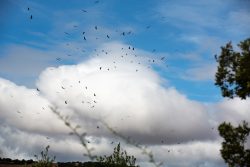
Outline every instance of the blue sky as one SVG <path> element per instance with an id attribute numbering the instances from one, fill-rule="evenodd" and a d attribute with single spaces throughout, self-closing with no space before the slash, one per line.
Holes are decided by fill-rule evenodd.
<path id="1" fill-rule="evenodd" d="M 188 1 L 142 1 L 101 1 L 75 1 L 71 2 L 65 1 L 31 1 L 8 1 L 6 0 L 2 2 L 1 23 L 1 60 L 4 64 L 5 53 L 10 45 L 19 45 L 26 46 L 40 50 L 51 50 L 61 44 L 67 42 L 75 42 L 82 43 L 81 47 L 89 53 L 103 41 L 96 43 L 92 42 L 85 48 L 86 43 L 82 39 L 81 31 L 86 31 L 86 37 L 89 30 L 97 25 L 101 31 L 112 32 L 112 33 L 110 41 L 117 40 L 133 46 L 150 52 L 155 49 L 155 54 L 160 53 L 166 56 L 166 63 L 170 69 L 157 69 L 162 77 L 169 79 L 171 84 L 179 90 L 184 92 L 189 98 L 202 101 L 216 101 L 220 99 L 218 89 L 213 86 L 213 75 L 201 70 L 204 67 L 212 66 L 215 68 L 214 54 L 218 54 L 222 45 L 231 40 L 235 44 L 249 36 L 249 28 L 248 1 L 230 1 L 226 2 L 218 1 L 202 2 Z M 2 66 L 1 72 L 1 76 L 13 80 L 18 83 L 33 87 L 36 76 L 22 76 L 18 76 L 10 70 L 8 72 Z M 87 54 L 84 54 L 75 60 L 63 60 L 59 63 L 53 58 L 45 65 L 73 64 L 83 60 Z M 125 30 L 132 31 L 132 34 L 124 37 L 117 35 Z M 31 62 L 39 65 L 39 60 L 35 59 Z M 64 34 L 65 30 L 70 33 L 70 37 Z M 22 59 L 22 56 L 15 55 L 17 59 Z M 29 19 L 30 15 L 34 16 L 32 20 Z M 74 24 L 79 27 L 73 29 Z M 29 6 L 30 11 L 26 10 Z M 189 74 L 184 77 L 187 72 Z M 81 12 L 85 10 L 88 12 Z"/>
<path id="2" fill-rule="evenodd" d="M 250 37 L 250 1 L 244 0 L 229 0 L 225 1 L 219 0 L 206 1 L 162 0 L 157 1 L 149 0 L 79 0 L 69 1 L 63 0 L 59 1 L 51 0 L 47 1 L 43 0 L 1 0 L 0 5 L 0 22 L 1 26 L 0 39 L 0 79 L 2 79 L 2 85 L 13 86 L 17 88 L 24 86 L 28 92 L 39 87 L 46 100 L 54 104 L 56 97 L 47 92 L 53 87 L 44 81 L 44 77 L 53 83 L 62 76 L 79 74 L 80 79 L 93 68 L 99 69 L 102 61 L 102 67 L 112 71 L 115 63 L 110 63 L 117 60 L 122 70 L 129 69 L 118 74 L 114 73 L 115 78 L 106 73 L 102 75 L 90 73 L 84 80 L 93 79 L 99 82 L 101 78 L 110 78 L 109 82 L 118 83 L 117 78 L 124 76 L 122 83 L 138 82 L 143 87 L 147 88 L 147 84 L 141 81 L 145 80 L 158 86 L 151 86 L 152 91 L 141 93 L 154 97 L 155 93 L 153 90 L 168 92 L 167 94 L 186 99 L 185 105 L 193 102 L 203 106 L 201 110 L 209 115 L 209 126 L 218 120 L 223 121 L 232 117 L 217 116 L 210 116 L 224 106 L 226 112 L 228 108 L 224 105 L 228 103 L 221 97 L 220 90 L 214 84 L 214 77 L 217 66 L 213 55 L 221 53 L 219 48 L 231 40 L 235 47 L 240 41 Z M 120 61 L 116 57 L 125 54 L 125 50 L 129 57 L 126 61 Z M 132 68 L 135 72 L 140 72 L 138 78 L 128 77 Z M 48 72 L 52 66 L 58 74 L 53 75 Z M 221 160 L 211 158 L 216 165 L 221 164 Z M 99 85 L 94 86 L 98 91 L 101 87 L 102 79 Z M 166 107 L 178 105 L 173 102 Z M 190 165 L 199 162 L 190 160 Z M 245 102 L 239 101 L 240 105 L 244 106 Z M 134 85 L 127 89 L 133 91 Z M 80 70 L 87 71 L 80 75 Z M 160 105 L 160 100 L 154 103 Z M 151 110 L 149 106 L 145 111 Z M 142 104 L 138 101 L 138 106 Z"/>

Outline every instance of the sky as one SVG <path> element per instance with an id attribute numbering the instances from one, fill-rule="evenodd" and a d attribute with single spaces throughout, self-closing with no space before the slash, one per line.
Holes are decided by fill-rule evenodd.
<path id="1" fill-rule="evenodd" d="M 190 166 L 209 167 L 221 167 L 226 166 L 220 154 L 222 138 L 218 135 L 217 126 L 224 121 L 229 121 L 235 126 L 243 120 L 250 122 L 250 100 L 231 99 L 223 98 L 219 88 L 214 85 L 214 78 L 217 67 L 214 55 L 220 55 L 220 47 L 231 41 L 236 51 L 237 44 L 250 36 L 250 0 L 212 0 L 208 1 L 174 0 L 161 0 L 157 1 L 149 0 L 84 0 L 62 1 L 48 0 L 1 0 L 0 5 L 0 114 L 0 157 L 21 158 L 30 159 L 49 144 L 51 154 L 57 156 L 56 161 L 89 161 L 88 157 L 82 156 L 86 151 L 81 145 L 77 137 L 68 134 L 72 131 L 51 111 L 52 107 L 68 118 L 71 123 L 80 126 L 79 132 L 86 132 L 86 138 L 89 147 L 94 148 L 93 155 L 107 155 L 111 153 L 115 145 L 121 142 L 123 148 L 136 157 L 138 163 L 142 166 L 152 166 L 147 156 L 141 153 L 139 149 L 120 138 L 105 127 L 103 122 L 120 134 L 134 140 L 152 151 L 157 162 L 163 162 L 163 167 L 186 167 Z M 250 148 L 250 141 L 248 140 L 245 147 Z"/>

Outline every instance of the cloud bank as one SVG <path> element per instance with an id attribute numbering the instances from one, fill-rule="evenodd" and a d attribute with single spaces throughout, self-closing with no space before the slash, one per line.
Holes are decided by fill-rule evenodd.
<path id="1" fill-rule="evenodd" d="M 87 133 L 90 146 L 95 148 L 95 154 L 106 154 L 113 150 L 112 140 L 118 143 L 119 139 L 106 129 L 101 122 L 103 121 L 118 132 L 135 140 L 142 144 L 147 145 L 153 150 L 158 160 L 168 162 L 164 165 L 177 166 L 190 166 L 194 165 L 205 166 L 224 166 L 219 154 L 221 138 L 219 138 L 216 126 L 223 121 L 238 123 L 242 120 L 250 121 L 249 107 L 250 100 L 242 101 L 238 99 L 221 101 L 216 104 L 206 105 L 189 99 L 170 85 L 166 86 L 165 82 L 154 69 L 154 64 L 150 64 L 148 60 L 152 59 L 149 53 L 142 50 L 134 49 L 130 46 L 116 42 L 105 44 L 91 54 L 89 59 L 75 65 L 67 65 L 56 67 L 49 67 L 41 73 L 36 83 L 38 90 L 32 89 L 17 85 L 10 81 L 0 78 L 0 112 L 1 127 L 0 134 L 1 154 L 7 157 L 28 158 L 40 151 L 42 146 L 51 145 L 52 152 L 57 156 L 59 161 L 68 160 L 81 160 L 84 150 L 77 139 L 68 135 L 70 131 L 56 115 L 50 110 L 49 106 L 55 107 L 64 115 L 68 115 L 71 121 L 81 126 L 83 131 Z M 124 143 L 126 149 L 137 157 L 142 164 L 147 162 L 147 157 L 143 156 L 140 151 Z"/>

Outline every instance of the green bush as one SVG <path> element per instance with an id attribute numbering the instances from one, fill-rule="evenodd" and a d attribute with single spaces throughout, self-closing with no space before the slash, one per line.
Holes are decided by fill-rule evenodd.
<path id="1" fill-rule="evenodd" d="M 135 165 L 136 159 L 134 156 L 128 156 L 126 151 L 121 151 L 120 146 L 120 142 L 114 149 L 114 151 L 112 155 L 108 156 L 104 155 L 104 157 L 101 156 L 97 158 L 97 161 L 103 163 L 105 166 L 110 167 L 140 167 Z"/>
<path id="2" fill-rule="evenodd" d="M 37 160 L 37 162 L 36 163 L 31 166 L 33 167 L 51 167 L 53 166 L 53 162 L 54 162 L 56 157 L 55 156 L 52 158 L 49 157 L 48 152 L 50 146 L 48 145 L 45 149 L 45 150 L 41 152 L 41 157 L 40 157 L 36 155 L 34 155 Z"/>

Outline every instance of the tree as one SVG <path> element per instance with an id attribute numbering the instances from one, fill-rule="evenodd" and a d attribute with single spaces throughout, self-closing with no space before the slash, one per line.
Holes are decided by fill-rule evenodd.
<path id="1" fill-rule="evenodd" d="M 135 165 L 136 159 L 134 156 L 128 156 L 126 151 L 122 151 L 121 153 L 120 142 L 114 149 L 114 151 L 112 155 L 108 156 L 104 155 L 104 157 L 101 156 L 97 158 L 98 161 L 104 164 L 109 167 L 140 167 Z"/>
<path id="2" fill-rule="evenodd" d="M 217 70 L 215 78 L 215 84 L 221 88 L 222 96 L 231 98 L 238 97 L 245 99 L 250 96 L 250 38 L 249 38 L 239 43 L 238 45 L 241 51 L 239 52 L 234 51 L 231 42 L 227 43 L 225 47 L 221 47 L 221 53 L 219 57 L 215 56 L 216 60 L 219 64 Z M 243 123 L 237 127 L 233 127 L 230 123 L 223 122 L 218 128 L 220 136 L 224 138 L 224 140 L 222 143 L 222 149 L 220 150 L 222 157 L 229 166 L 230 167 L 250 167 L 250 149 L 245 149 L 244 145 L 250 132 L 250 127 L 248 127 L 248 123 L 244 120 Z"/>
<path id="3" fill-rule="evenodd" d="M 218 58 L 216 54 L 215 56 L 216 60 L 217 61 L 219 65 L 218 66 L 216 75 L 215 84 L 216 85 L 220 87 L 222 92 L 222 96 L 225 97 L 233 98 L 237 96 L 241 98 L 241 99 L 245 99 L 250 96 L 250 38 L 247 39 L 243 41 L 242 40 L 238 46 L 241 51 L 237 52 L 233 50 L 233 47 L 231 42 L 227 43 L 225 47 L 221 47 L 221 53 L 219 57 Z"/>
<path id="4" fill-rule="evenodd" d="M 243 121 L 243 124 L 238 126 L 239 127 L 234 127 L 229 123 L 225 123 L 220 124 L 218 128 L 220 136 L 224 137 L 224 141 L 222 142 L 222 146 L 221 153 L 222 157 L 229 166 L 230 167 L 236 167 L 234 166 L 243 167 L 249 167 L 250 165 L 250 151 L 249 149 L 245 149 L 244 145 L 248 136 L 250 132 L 250 126 L 249 128 L 247 122 Z"/>

